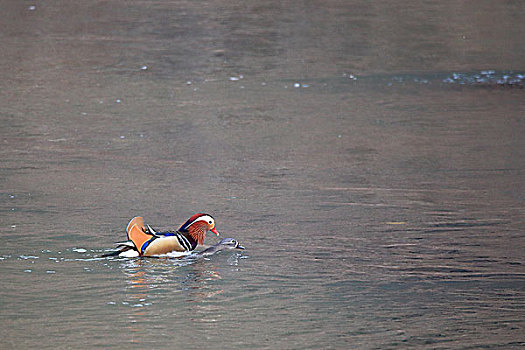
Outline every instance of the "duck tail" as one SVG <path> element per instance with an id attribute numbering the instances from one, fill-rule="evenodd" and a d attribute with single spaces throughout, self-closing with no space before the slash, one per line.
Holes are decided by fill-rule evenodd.
<path id="1" fill-rule="evenodd" d="M 129 250 L 130 249 L 121 249 L 123 250 L 118 250 L 108 253 L 99 256 L 102 258 L 111 257 L 119 256 L 122 252 Z"/>
<path id="2" fill-rule="evenodd" d="M 101 255 L 100 257 L 111 257 L 118 256 L 123 253 L 131 250 L 135 250 L 135 247 L 132 241 L 124 241 L 122 242 L 116 242 L 115 244 L 117 248 L 117 250 Z"/>

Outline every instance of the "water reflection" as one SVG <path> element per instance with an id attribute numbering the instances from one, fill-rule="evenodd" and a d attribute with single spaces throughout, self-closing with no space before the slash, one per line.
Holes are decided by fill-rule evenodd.
<path id="1" fill-rule="evenodd" d="M 189 262 L 184 262 L 173 259 L 135 259 L 121 264 L 121 268 L 127 277 L 127 281 L 126 294 L 130 296 L 129 300 L 126 304 L 135 307 L 140 307 L 152 305 L 153 301 L 169 291 L 171 293 L 178 293 L 183 301 L 191 303 L 200 303 L 206 299 L 213 297 L 224 292 L 214 282 L 222 278 L 216 266 L 208 259 Z"/>
<path id="2" fill-rule="evenodd" d="M 140 325 L 151 322 L 151 318 L 157 318 L 159 308 L 170 311 L 170 317 L 177 317 L 185 319 L 189 322 L 206 324 L 218 322 L 222 314 L 228 308 L 217 301 L 224 292 L 221 282 L 222 278 L 219 265 L 215 264 L 212 259 L 204 258 L 190 263 L 172 259 L 139 259 L 122 262 L 120 267 L 126 277 L 125 300 L 121 304 L 133 308 L 128 315 L 130 324 L 129 331 L 139 337 L 143 330 Z M 238 254 L 234 254 L 227 258 L 228 263 L 237 264 Z M 222 264 L 226 261 L 221 258 Z M 170 306 L 166 309 L 166 305 Z"/>

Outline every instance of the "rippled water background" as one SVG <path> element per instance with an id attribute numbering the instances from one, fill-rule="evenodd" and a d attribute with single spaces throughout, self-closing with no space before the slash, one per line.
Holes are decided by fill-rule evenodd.
<path id="1" fill-rule="evenodd" d="M 525 89 L 525 3 L 518 1 L 371 2 L 365 1 L 10 1 L 3 1 L 0 16 L 0 65 L 1 171 L 0 322 L 1 348 L 163 348 L 372 349 L 519 348 L 525 345 L 525 270 L 524 266 L 525 190 Z M 226 252 L 193 263 L 170 259 L 99 259 L 100 255 L 125 236 L 124 228 L 131 216 L 142 215 L 157 228 L 176 228 L 196 211 L 213 213 L 223 237 L 234 237 L 248 248 L 241 253 Z M 218 240 L 209 235 L 207 245 Z"/>

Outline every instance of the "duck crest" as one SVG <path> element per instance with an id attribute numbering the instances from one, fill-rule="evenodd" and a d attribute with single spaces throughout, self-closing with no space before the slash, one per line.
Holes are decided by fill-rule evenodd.
<path id="1" fill-rule="evenodd" d="M 201 213 L 197 213 L 190 217 L 179 229 L 179 231 L 186 231 L 191 224 L 197 219 L 200 217 L 209 214 Z"/>
<path id="2" fill-rule="evenodd" d="M 202 213 L 197 213 L 191 217 L 180 227 L 179 231 L 187 236 L 187 238 L 201 245 L 204 243 L 205 234 L 208 229 L 208 224 L 204 221 L 198 221 L 199 217 L 204 216 L 209 216 L 208 214 Z"/>

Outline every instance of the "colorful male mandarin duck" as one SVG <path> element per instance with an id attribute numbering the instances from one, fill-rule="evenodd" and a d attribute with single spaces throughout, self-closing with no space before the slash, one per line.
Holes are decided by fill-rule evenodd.
<path id="1" fill-rule="evenodd" d="M 116 243 L 120 250 L 119 250 L 104 256 L 121 256 L 125 257 L 152 256 L 175 252 L 188 253 L 194 250 L 198 244 L 202 245 L 207 231 L 210 231 L 219 236 L 219 232 L 215 229 L 215 221 L 211 215 L 202 213 L 198 213 L 189 218 L 177 231 L 173 231 L 157 232 L 148 225 L 145 225 L 142 217 L 135 217 L 128 223 L 127 230 L 128 241 Z"/>

